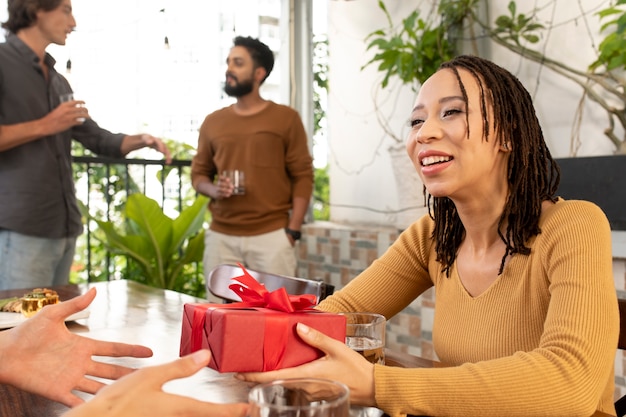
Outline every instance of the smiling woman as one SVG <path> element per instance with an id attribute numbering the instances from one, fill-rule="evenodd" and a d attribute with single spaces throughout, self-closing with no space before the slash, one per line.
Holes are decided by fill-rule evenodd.
<path id="1" fill-rule="evenodd" d="M 427 290 L 433 288 L 436 299 L 432 339 L 437 357 L 448 367 L 409 370 L 368 363 L 348 347 L 309 329 L 298 329 L 303 340 L 327 353 L 324 358 L 295 368 L 242 375 L 243 379 L 256 382 L 302 376 L 333 378 L 350 386 L 352 404 L 379 407 L 390 415 L 536 416 L 591 415 L 596 411 L 615 415 L 613 365 L 619 329 L 619 318 L 612 273 L 611 234 L 606 216 L 594 203 L 561 200 L 555 195 L 559 180 L 558 169 L 547 148 L 529 93 L 513 74 L 491 62 L 474 56 L 459 56 L 444 64 L 422 85 L 413 108 L 407 150 L 429 193 L 429 213 L 410 225 L 382 256 L 340 290 L 321 302 L 317 309 L 333 312 L 369 312 L 381 314 L 389 320 Z"/>

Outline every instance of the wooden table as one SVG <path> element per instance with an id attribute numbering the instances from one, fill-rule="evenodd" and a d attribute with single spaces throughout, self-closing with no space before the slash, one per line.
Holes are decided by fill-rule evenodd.
<path id="1" fill-rule="evenodd" d="M 182 322 L 183 305 L 190 302 L 207 301 L 171 291 L 152 288 L 132 281 L 120 280 L 79 286 L 71 285 L 56 288 L 61 300 L 66 300 L 84 292 L 90 287 L 97 287 L 98 294 L 89 308 L 90 314 L 88 318 L 68 323 L 68 328 L 75 333 L 96 339 L 146 345 L 154 351 L 154 357 L 145 359 L 127 358 L 108 358 L 109 361 L 133 367 L 141 367 L 169 362 L 179 357 L 179 345 Z M 193 376 L 180 380 L 167 383 L 165 387 L 167 391 L 217 403 L 238 402 L 246 402 L 250 384 L 234 379 L 231 374 L 221 374 L 209 368 L 204 368 Z M 0 416 L 43 417 L 59 416 L 69 409 L 60 404 L 0 383 Z M 387 349 L 385 353 L 387 365 L 407 367 L 434 367 L 433 361 L 393 351 Z M 24 294 L 24 290 L 0 291 L 0 299 Z M 606 414 L 597 413 L 591 417 L 610 417 Z M 86 400 L 90 395 L 82 394 Z"/>

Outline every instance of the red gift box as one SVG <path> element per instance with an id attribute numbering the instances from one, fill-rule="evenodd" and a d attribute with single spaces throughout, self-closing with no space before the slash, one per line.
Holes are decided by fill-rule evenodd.
<path id="1" fill-rule="evenodd" d="M 229 287 L 239 293 L 243 301 L 239 303 L 225 304 L 186 304 L 184 308 L 180 352 L 182 356 L 206 347 L 213 353 L 209 367 L 221 372 L 247 372 L 266 371 L 296 366 L 309 362 L 323 356 L 323 352 L 307 344 L 299 338 L 295 329 L 296 323 L 303 323 L 341 342 L 345 342 L 346 321 L 344 316 L 314 310 L 315 295 L 298 296 L 288 295 L 284 289 L 269 292 L 243 269 L 244 275 L 232 279 L 246 285 L 234 284 Z"/>

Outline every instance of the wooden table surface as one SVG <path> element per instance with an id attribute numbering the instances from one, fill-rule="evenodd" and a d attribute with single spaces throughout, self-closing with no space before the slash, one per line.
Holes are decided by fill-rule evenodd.
<path id="1" fill-rule="evenodd" d="M 56 288 L 61 300 L 66 300 L 84 292 L 90 287 L 96 287 L 98 294 L 89 308 L 90 317 L 67 323 L 71 331 L 91 338 L 135 344 L 140 344 L 150 347 L 154 353 L 153 357 L 144 359 L 128 358 L 110 358 L 105 360 L 137 368 L 169 362 L 178 358 L 182 319 L 183 305 L 190 302 L 207 301 L 171 291 L 152 288 L 132 281 L 121 280 L 83 285 L 70 285 Z M 209 368 L 204 368 L 193 376 L 180 380 L 169 382 L 164 386 L 167 391 L 217 403 L 236 402 L 246 402 L 249 389 L 251 385 L 234 379 L 231 374 L 221 374 Z M 59 416 L 69 409 L 60 404 L 0 383 L 0 416 L 43 417 Z M 433 367 L 433 361 L 385 349 L 387 365 L 407 367 Z M 24 290 L 0 291 L 0 299 L 24 294 Z M 591 417 L 610 417 L 606 414 L 597 413 Z M 88 399 L 90 395 L 82 394 L 83 398 Z"/>

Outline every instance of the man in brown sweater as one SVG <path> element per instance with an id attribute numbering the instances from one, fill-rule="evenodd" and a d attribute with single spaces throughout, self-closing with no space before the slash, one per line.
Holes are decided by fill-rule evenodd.
<path id="1" fill-rule="evenodd" d="M 295 244 L 298 239 L 313 189 L 313 168 L 305 131 L 298 113 L 291 108 L 262 98 L 259 89 L 270 73 L 274 64 L 274 54 L 264 43 L 249 37 L 237 37 L 227 59 L 225 92 L 236 99 L 236 103 L 207 115 L 200 129 L 197 152 L 192 163 L 192 183 L 196 191 L 211 198 L 209 205 L 212 218 L 205 240 L 204 270 L 206 275 L 216 265 L 224 263 L 233 264 L 239 262 L 252 269 L 292 276 L 296 270 Z M 232 182 L 221 174 L 226 170 L 242 170 L 245 175 L 245 194 L 235 194 Z"/>

